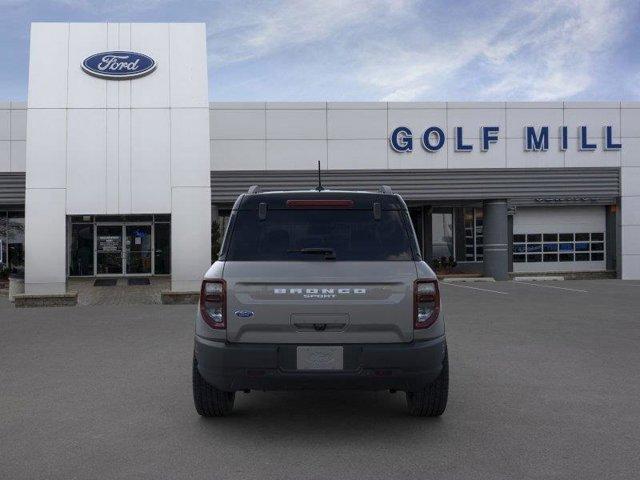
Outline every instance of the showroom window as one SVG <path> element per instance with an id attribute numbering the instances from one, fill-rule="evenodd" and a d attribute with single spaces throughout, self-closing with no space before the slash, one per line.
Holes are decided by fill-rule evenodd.
<path id="1" fill-rule="evenodd" d="M 434 208 L 432 215 L 432 254 L 433 258 L 454 258 L 454 234 L 453 209 L 449 208 Z"/>
<path id="2" fill-rule="evenodd" d="M 20 273 L 24 272 L 24 212 L 20 211 L 0 211 L 0 271 L 14 273 Z"/>
<path id="3" fill-rule="evenodd" d="M 591 232 L 589 233 L 537 233 L 513 234 L 513 263 L 570 262 L 605 261 L 605 232 Z"/>
<path id="4" fill-rule="evenodd" d="M 468 262 L 479 262 L 483 261 L 483 210 L 480 208 L 463 208 L 464 221 L 465 241 L 465 253 L 464 260 Z"/>

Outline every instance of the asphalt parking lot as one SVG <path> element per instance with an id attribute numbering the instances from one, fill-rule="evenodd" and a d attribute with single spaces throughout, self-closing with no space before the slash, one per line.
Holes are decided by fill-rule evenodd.
<path id="1" fill-rule="evenodd" d="M 514 282 L 444 284 L 442 288 L 446 312 L 451 374 L 449 407 L 441 419 L 416 419 L 405 414 L 403 394 L 355 392 L 239 393 L 234 416 L 222 419 L 201 419 L 193 409 L 191 395 L 192 306 L 121 306 L 15 310 L 0 296 L 0 479 L 170 478 L 302 478 L 573 479 L 636 479 L 640 474 L 640 281 L 594 280 L 519 284 Z"/>

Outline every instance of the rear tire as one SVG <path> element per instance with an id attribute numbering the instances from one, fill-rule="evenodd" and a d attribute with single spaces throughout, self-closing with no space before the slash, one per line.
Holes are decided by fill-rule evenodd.
<path id="1" fill-rule="evenodd" d="M 410 414 L 414 416 L 423 417 L 434 417 L 442 415 L 446 408 L 448 397 L 449 376 L 448 361 L 448 353 L 445 349 L 445 355 L 441 372 L 435 380 L 420 391 L 412 392 L 406 392 L 407 407 Z"/>
<path id="2" fill-rule="evenodd" d="M 194 403 L 198 414 L 204 417 L 221 417 L 231 413 L 234 404 L 235 396 L 235 392 L 227 392 L 219 390 L 207 382 L 199 373 L 195 357 L 193 361 L 192 379 Z"/>

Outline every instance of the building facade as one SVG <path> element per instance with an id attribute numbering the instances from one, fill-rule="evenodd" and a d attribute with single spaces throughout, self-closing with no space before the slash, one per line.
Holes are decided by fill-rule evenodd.
<path id="1" fill-rule="evenodd" d="M 317 164 L 320 160 L 325 187 L 374 190 L 384 183 L 406 199 L 425 259 L 442 271 L 480 272 L 503 280 L 511 272 L 606 272 L 628 279 L 640 279 L 640 102 L 413 102 L 209 103 L 205 25 L 201 24 L 92 24 L 38 23 L 32 25 L 28 102 L 0 102 L 0 262 L 12 270 L 24 269 L 27 293 L 58 293 L 66 290 L 66 280 L 72 276 L 171 275 L 173 291 L 195 290 L 215 254 L 233 201 L 253 183 L 268 189 L 314 188 Z"/>

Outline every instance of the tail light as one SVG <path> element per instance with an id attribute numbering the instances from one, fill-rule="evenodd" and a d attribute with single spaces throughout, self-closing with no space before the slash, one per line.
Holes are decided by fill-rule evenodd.
<path id="1" fill-rule="evenodd" d="M 437 280 L 417 280 L 414 284 L 414 329 L 422 329 L 430 327 L 437 320 L 440 310 L 440 298 Z"/>
<path id="2" fill-rule="evenodd" d="M 222 329 L 226 328 L 226 283 L 222 280 L 205 280 L 202 283 L 199 307 L 203 319 L 211 328 L 218 329 Z"/>

